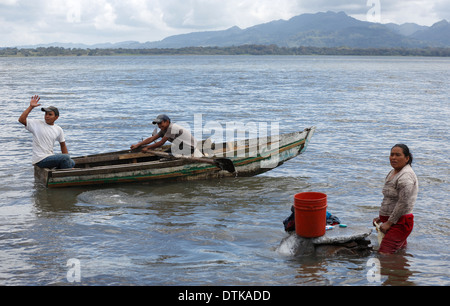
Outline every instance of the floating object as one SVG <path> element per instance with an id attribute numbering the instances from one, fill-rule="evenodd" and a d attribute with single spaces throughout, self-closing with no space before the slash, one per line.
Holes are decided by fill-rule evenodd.
<path id="1" fill-rule="evenodd" d="M 326 225 L 325 229 L 328 230 L 330 230 L 334 228 L 334 226 L 328 225 Z"/>
<path id="2" fill-rule="evenodd" d="M 341 228 L 345 228 L 348 226 L 345 224 L 339 224 L 339 227 Z"/>
<path id="3" fill-rule="evenodd" d="M 378 233 L 378 242 L 380 246 L 381 244 L 381 243 L 385 235 L 380 229 L 381 224 L 379 224 L 375 222 L 374 222 L 376 229 Z"/>
<path id="4" fill-rule="evenodd" d="M 295 227 L 297 235 L 307 238 L 319 237 L 324 235 L 326 230 L 326 218 L 327 198 L 326 194 L 318 192 L 302 192 L 304 193 L 299 193 L 294 196 L 295 222 L 296 226 Z"/>
<path id="5" fill-rule="evenodd" d="M 189 157 L 179 158 L 172 156 L 162 159 L 151 153 L 133 152 L 129 150 L 71 158 L 76 162 L 75 169 L 51 169 L 34 167 L 36 181 L 43 183 L 47 188 L 58 187 L 104 185 L 122 183 L 174 180 L 184 180 L 217 179 L 226 177 L 253 176 L 273 169 L 304 152 L 315 130 L 315 126 L 301 131 L 267 137 L 226 142 L 217 144 L 203 141 L 202 149 L 208 149 L 208 157 L 198 159 Z M 236 170 L 232 173 L 226 170 L 231 168 L 230 160 Z M 221 158 L 225 158 L 228 165 L 223 164 Z M 161 152 L 171 147 L 163 146 Z"/>

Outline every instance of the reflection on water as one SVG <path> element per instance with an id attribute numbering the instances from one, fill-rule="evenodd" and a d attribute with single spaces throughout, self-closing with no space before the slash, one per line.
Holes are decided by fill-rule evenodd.
<path id="1" fill-rule="evenodd" d="M 409 278 L 416 273 L 412 269 L 408 259 L 413 257 L 412 255 L 401 251 L 400 253 L 394 254 L 390 256 L 388 255 L 381 255 L 378 257 L 380 261 L 380 272 L 382 276 L 382 285 L 394 285 L 401 284 L 405 286 L 410 285 L 417 285 Z"/>
<path id="2" fill-rule="evenodd" d="M 76 189 L 47 189 L 42 185 L 36 182 L 33 194 L 34 205 L 37 209 L 37 213 L 48 212 L 72 212 L 77 209 L 76 205 L 77 201 L 76 197 L 80 191 Z"/>

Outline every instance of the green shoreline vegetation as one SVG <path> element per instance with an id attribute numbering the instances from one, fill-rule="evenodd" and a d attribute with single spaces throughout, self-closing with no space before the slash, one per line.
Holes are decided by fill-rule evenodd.
<path id="1" fill-rule="evenodd" d="M 119 48 L 112 48 L 106 49 L 100 48 L 92 49 L 53 47 L 23 48 L 0 48 L 0 57 L 36 57 L 59 56 L 126 56 L 178 55 L 339 55 L 344 56 L 348 55 L 353 56 L 413 56 L 446 57 L 450 57 L 450 48 L 426 47 L 428 48 L 360 48 L 338 47 L 281 47 L 274 45 L 241 45 L 243 46 L 220 47 L 196 47 L 174 48 L 127 49 Z"/>

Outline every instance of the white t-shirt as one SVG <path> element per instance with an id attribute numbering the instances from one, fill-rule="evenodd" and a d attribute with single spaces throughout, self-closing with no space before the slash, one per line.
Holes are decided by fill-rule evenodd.
<path id="1" fill-rule="evenodd" d="M 191 147 L 195 148 L 197 145 L 197 141 L 191 134 L 188 130 L 179 125 L 174 123 L 170 123 L 170 124 L 166 131 L 162 130 L 158 133 L 160 137 L 167 137 L 169 141 L 173 143 L 175 139 L 177 139 L 182 142 Z"/>
<path id="2" fill-rule="evenodd" d="M 60 143 L 65 142 L 65 137 L 62 128 L 57 125 L 49 125 L 42 120 L 34 119 L 27 119 L 26 129 L 33 134 L 32 157 L 32 163 L 35 164 L 49 156 L 54 154 L 53 148 L 56 140 Z"/>
<path id="3" fill-rule="evenodd" d="M 179 125 L 174 123 L 170 123 L 169 127 L 165 130 L 161 130 L 158 134 L 159 137 L 167 137 L 170 142 L 172 142 L 172 152 L 175 156 L 180 155 L 191 155 L 191 150 L 197 148 L 197 141 L 188 130 Z M 183 148 L 180 148 L 180 146 L 183 142 Z"/>

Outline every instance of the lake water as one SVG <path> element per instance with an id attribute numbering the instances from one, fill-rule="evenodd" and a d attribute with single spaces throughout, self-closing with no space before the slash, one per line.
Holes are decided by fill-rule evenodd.
<path id="1" fill-rule="evenodd" d="M 450 58 L 395 57 L 233 56 L 146 56 L 135 57 L 0 58 L 1 129 L 0 176 L 0 285 L 338 285 L 450 285 L 449 230 L 449 136 Z M 237 178 L 209 181 L 140 184 L 48 190 L 35 183 L 31 163 L 31 135 L 16 121 L 34 94 L 40 94 L 42 105 L 59 107 L 61 115 L 57 122 L 65 131 L 69 152 L 75 156 L 122 150 L 150 135 L 154 128 L 150 121 L 160 113 L 167 113 L 175 121 L 194 125 L 194 116 L 201 114 L 204 122 L 278 123 L 281 134 L 316 125 L 317 130 L 304 154 L 265 174 L 249 178 Z M 328 210 L 349 226 L 371 226 L 371 220 L 378 214 L 384 177 L 390 170 L 388 154 L 395 143 L 407 143 L 414 155 L 413 167 L 419 179 L 420 190 L 415 209 L 415 227 L 409 239 L 406 251 L 384 259 L 375 253 L 367 257 L 341 256 L 326 258 L 305 257 L 293 258 L 278 250 L 282 239 L 287 237 L 282 222 L 289 215 L 294 194 L 306 191 L 318 191 L 328 194 Z M 382 260 L 380 281 L 368 278 L 373 259 Z M 43 113 L 35 108 L 29 118 L 43 118 Z M 376 235 L 369 236 L 376 246 Z"/>

